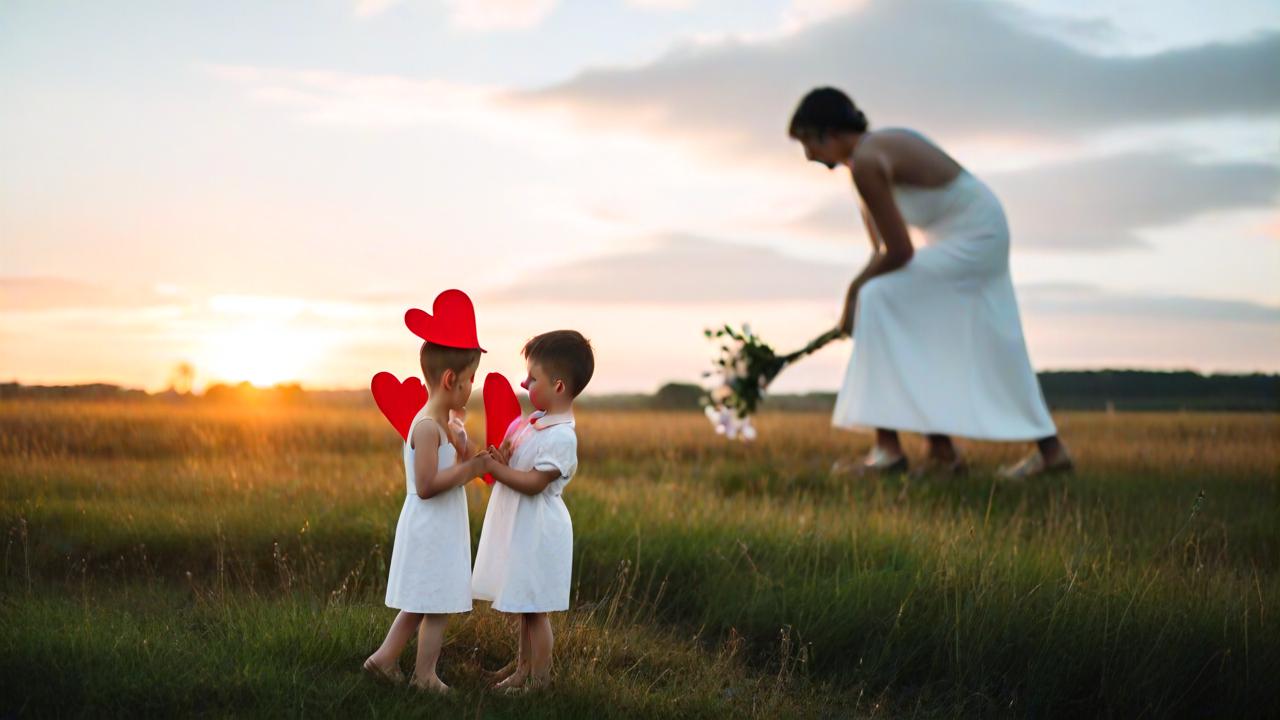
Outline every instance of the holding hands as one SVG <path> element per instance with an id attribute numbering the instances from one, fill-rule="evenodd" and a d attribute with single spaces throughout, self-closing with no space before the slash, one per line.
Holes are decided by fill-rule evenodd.
<path id="1" fill-rule="evenodd" d="M 511 438 L 506 438 L 500 447 L 491 445 L 473 458 L 481 463 L 483 471 L 489 473 L 497 482 L 523 495 L 538 495 L 553 481 L 562 475 L 558 468 L 521 470 L 511 467 L 510 462 L 513 452 L 513 443 Z"/>
<path id="2" fill-rule="evenodd" d="M 484 471 L 487 473 L 493 473 L 500 467 L 506 467 L 509 463 L 512 447 L 510 439 L 506 439 L 500 447 L 491 445 L 481 453 L 484 457 Z"/>

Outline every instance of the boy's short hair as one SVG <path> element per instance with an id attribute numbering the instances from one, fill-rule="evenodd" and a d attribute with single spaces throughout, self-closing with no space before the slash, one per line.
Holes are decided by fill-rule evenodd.
<path id="1" fill-rule="evenodd" d="M 420 362 L 424 376 L 430 385 L 438 384 L 446 370 L 451 370 L 460 375 L 467 369 L 478 363 L 481 353 L 480 349 L 472 349 L 456 348 L 425 341 L 420 348 Z"/>
<path id="2" fill-rule="evenodd" d="M 565 382 L 573 397 L 577 397 L 590 381 L 594 370 L 594 356 L 590 341 L 577 331 L 571 330 L 558 330 L 538 335 L 528 340 L 522 351 L 525 358 L 540 365 L 555 378 Z"/>

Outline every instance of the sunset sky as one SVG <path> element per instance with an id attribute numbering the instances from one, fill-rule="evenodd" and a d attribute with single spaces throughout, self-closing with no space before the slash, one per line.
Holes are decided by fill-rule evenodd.
<path id="1" fill-rule="evenodd" d="M 454 286 L 476 301 L 485 372 L 523 373 L 519 350 L 528 335 L 564 327 L 582 330 L 597 346 L 594 392 L 650 391 L 667 380 L 697 381 L 711 356 L 703 327 L 744 321 L 781 350 L 793 349 L 835 324 L 844 289 L 868 253 L 848 173 L 809 164 L 784 129 L 800 95 L 817 84 L 845 88 L 877 127 L 908 126 L 924 132 L 991 185 L 1005 203 L 1013 231 L 1013 271 L 1032 360 L 1039 369 L 1118 367 L 1280 372 L 1280 3 L 1270 0 L 1023 1 L 903 0 L 407 0 L 68 2 L 8 0 L 0 8 L 0 381 L 47 384 L 103 381 L 158 391 L 180 360 L 195 365 L 198 387 L 215 381 L 301 381 L 306 387 L 363 387 L 375 372 L 416 373 L 417 341 L 403 325 L 403 312 Z M 835 390 L 851 347 L 843 341 L 783 373 L 779 391 Z"/>

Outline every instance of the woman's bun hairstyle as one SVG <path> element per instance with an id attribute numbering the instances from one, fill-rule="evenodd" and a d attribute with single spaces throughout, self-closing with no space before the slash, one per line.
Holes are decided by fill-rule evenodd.
<path id="1" fill-rule="evenodd" d="M 802 98 L 793 115 L 789 127 L 789 137 L 802 140 L 808 137 L 821 137 L 833 132 L 866 132 L 869 126 L 866 116 L 845 93 L 835 87 L 820 87 L 812 90 Z"/>

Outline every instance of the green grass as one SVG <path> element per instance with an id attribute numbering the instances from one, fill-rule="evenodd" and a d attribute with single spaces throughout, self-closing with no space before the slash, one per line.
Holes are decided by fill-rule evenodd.
<path id="1" fill-rule="evenodd" d="M 0 520 L 8 530 L 0 593 L 0 711 L 27 714 L 409 714 L 424 710 L 495 717 L 729 717 L 1195 715 L 1235 717 L 1270 713 L 1280 660 L 1280 636 L 1273 616 L 1280 593 L 1280 419 L 1273 415 L 1071 414 L 1057 417 L 1081 467 L 1073 477 L 1022 485 L 997 484 L 991 471 L 1025 449 L 984 443 L 965 446 L 976 471 L 961 479 L 855 479 L 829 476 L 831 461 L 865 450 L 867 438 L 831 430 L 822 414 L 765 414 L 761 443 L 726 446 L 696 414 L 580 412 L 580 474 L 565 493 L 575 524 L 574 609 L 556 616 L 556 688 L 539 698 L 503 699 L 484 692 L 485 676 L 513 654 L 512 634 L 503 616 L 481 609 L 451 624 L 441 672 L 460 691 L 446 700 L 368 683 L 356 671 L 394 615 L 380 603 L 404 479 L 394 432 L 373 411 L 284 407 L 216 408 L 123 403 L 13 402 L 0 405 Z M 471 486 L 472 528 L 478 534 L 488 490 Z"/>

